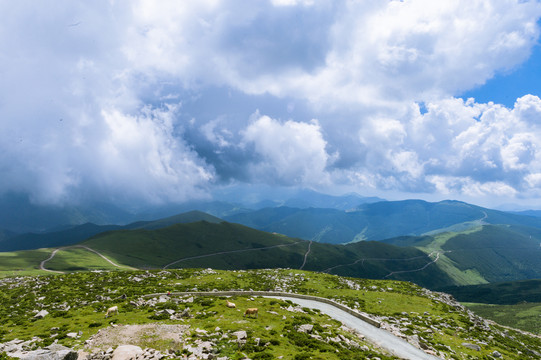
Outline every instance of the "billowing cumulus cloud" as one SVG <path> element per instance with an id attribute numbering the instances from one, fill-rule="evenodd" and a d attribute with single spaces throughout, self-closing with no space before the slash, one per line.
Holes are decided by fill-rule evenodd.
<path id="1" fill-rule="evenodd" d="M 412 192 L 435 191 L 445 194 L 466 194 L 470 196 L 514 196 L 519 194 L 536 194 L 541 164 L 541 134 L 540 129 L 541 101 L 537 96 L 527 95 L 517 100 L 513 110 L 496 104 L 478 104 L 471 100 L 452 99 L 427 104 L 427 112 L 422 114 L 416 106 L 401 120 L 372 119 L 371 126 L 364 129 L 361 136 L 361 142 L 366 150 L 368 159 L 373 159 L 364 170 L 368 173 L 376 172 L 379 177 L 357 175 L 373 187 L 396 187 Z"/>
<path id="2" fill-rule="evenodd" d="M 22 1 L 1 3 L 0 9 L 5 16 L 0 34 L 0 163 L 0 192 L 28 192 L 35 201 L 56 202 L 101 198 L 135 202 L 177 201 L 206 195 L 211 187 L 232 183 L 266 183 L 270 185 L 332 188 L 333 184 L 362 193 L 384 191 L 411 193 L 439 193 L 446 197 L 539 197 L 541 186 L 541 102 L 536 94 L 524 94 L 512 108 L 455 97 L 464 91 L 480 85 L 498 73 L 512 70 L 526 60 L 539 39 L 541 8 L 539 1 L 481 0 L 430 1 L 426 0 L 386 1 L 262 1 L 210 0 L 191 2 L 141 0 L 80 2 L 67 0 L 40 2 Z"/>
<path id="3" fill-rule="evenodd" d="M 256 119 L 249 125 L 243 133 L 245 147 L 252 148 L 260 157 L 256 163 L 251 165 L 256 182 L 264 179 L 273 183 L 288 185 L 301 185 L 308 186 L 328 183 L 328 175 L 325 170 L 327 165 L 331 160 L 331 156 L 325 151 L 326 143 L 322 136 L 320 127 L 317 122 L 307 123 L 288 121 L 282 124 L 268 117 L 255 114 Z"/>

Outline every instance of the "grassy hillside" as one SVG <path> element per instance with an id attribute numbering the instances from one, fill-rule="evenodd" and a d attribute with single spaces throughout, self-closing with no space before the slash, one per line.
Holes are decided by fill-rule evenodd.
<path id="1" fill-rule="evenodd" d="M 249 252 L 242 257 L 246 260 L 240 264 L 227 254 L 213 256 L 209 258 L 211 262 L 218 262 L 217 267 L 238 268 L 251 264 L 265 263 L 268 267 L 273 263 L 277 267 L 303 263 L 301 254 L 306 250 L 306 244 L 298 240 L 258 231 L 241 225 L 225 223 L 216 224 L 204 221 L 192 223 L 174 225 L 166 228 L 155 230 L 124 230 L 105 233 L 88 240 L 84 244 L 105 254 L 121 263 L 136 267 L 161 268 L 176 261 L 187 259 L 177 263 L 179 267 L 184 267 L 189 258 L 218 253 L 282 245 L 282 248 L 262 250 L 256 256 Z M 198 258 L 196 262 L 204 262 L 208 258 Z"/>
<path id="2" fill-rule="evenodd" d="M 524 302 L 535 303 L 541 303 L 541 279 L 531 280 L 486 284 L 466 286 L 458 286 L 444 287 L 437 290 L 452 294 L 457 300 L 465 302 L 492 304 L 508 305 L 512 305 Z"/>
<path id="3" fill-rule="evenodd" d="M 471 285 L 487 283 L 541 278 L 541 249 L 539 245 L 541 237 L 541 229 L 522 226 L 494 225 L 485 225 L 460 232 L 447 232 L 431 236 L 413 237 L 400 237 L 384 240 L 385 243 L 393 244 L 398 246 L 415 247 L 427 253 L 439 253 L 438 267 L 450 276 L 457 285 Z"/>
<path id="4" fill-rule="evenodd" d="M 241 225 L 223 222 L 219 224 L 198 222 L 187 224 L 180 224 L 154 231 L 142 230 L 117 231 L 99 235 L 83 243 L 105 254 L 120 263 L 141 268 L 178 268 L 198 266 L 228 269 L 274 268 L 278 267 L 301 268 L 317 271 L 325 271 L 335 274 L 371 278 L 388 278 L 412 281 L 430 287 L 454 284 L 449 277 L 434 265 L 426 265 L 433 260 L 422 252 L 413 248 L 402 248 L 377 242 L 364 242 L 346 245 L 337 245 L 314 243 L 259 231 Z M 418 271 L 424 267 L 426 271 Z"/>
<path id="5" fill-rule="evenodd" d="M 402 247 L 375 241 L 366 241 L 343 245 L 337 245 L 306 241 L 260 231 L 241 225 L 224 222 L 212 223 L 203 221 L 176 225 L 153 230 L 141 229 L 111 231 L 97 235 L 82 244 L 102 253 L 120 265 L 151 269 L 160 268 L 183 268 L 200 266 L 222 269 L 291 268 L 318 271 L 347 276 L 377 279 L 394 279 L 410 281 L 429 288 L 440 288 L 444 286 L 477 284 L 507 280 L 519 280 L 531 278 L 541 278 L 541 264 L 535 237 L 530 238 L 529 232 L 538 237 L 540 230 L 521 227 L 506 227 L 487 225 L 461 233 L 445 233 L 434 236 L 396 238 L 388 241 L 407 247 Z M 95 254 L 86 254 L 84 249 L 65 249 L 58 252 L 53 260 L 48 262 L 46 268 L 57 271 L 71 271 L 89 269 L 110 269 L 115 267 L 99 261 L 85 262 L 85 255 L 97 259 Z M 35 270 L 39 261 L 46 259 L 52 250 L 41 252 L 42 259 L 36 259 L 36 253 L 28 252 L 5 253 L 4 258 L 10 258 L 3 270 Z"/>
<path id="6" fill-rule="evenodd" d="M 541 321 L 538 320 L 541 318 L 541 302 L 536 303 L 524 303 L 512 305 L 503 305 L 481 304 L 467 303 L 468 308 L 470 309 L 480 316 L 494 321 L 500 324 L 524 330 L 536 334 L 541 334 Z"/>
<path id="7" fill-rule="evenodd" d="M 118 225 L 99 225 L 88 223 L 67 228 L 62 230 L 44 233 L 27 233 L 3 238 L 0 232 L 0 252 L 34 249 L 48 247 L 58 247 L 76 244 L 91 237 L 104 232 L 123 229 L 146 229 L 150 230 L 163 228 L 178 223 L 186 223 L 205 220 L 205 221 L 215 223 L 223 221 L 211 215 L 197 211 L 192 211 L 180 214 L 166 218 L 152 221 L 141 221 L 122 226 Z"/>
<path id="8" fill-rule="evenodd" d="M 489 282 L 511 281 L 521 279 L 532 279 L 541 278 L 541 249 L 539 245 L 541 237 L 541 231 L 537 229 L 527 229 L 523 227 L 503 226 L 492 226 L 488 225 L 476 232 L 459 234 L 448 239 L 441 248 L 446 251 L 446 256 L 455 263 L 457 268 L 464 271 L 473 269 L 480 274 Z"/>
<path id="9" fill-rule="evenodd" d="M 238 304 L 236 309 L 226 308 L 224 297 L 174 296 L 175 291 L 186 291 L 196 288 L 202 291 L 240 289 L 287 291 L 326 297 L 368 314 L 380 322 L 383 328 L 393 332 L 410 342 L 448 359 L 488 359 L 496 350 L 506 359 L 536 359 L 536 354 L 541 352 L 541 339 L 488 323 L 442 295 L 430 292 L 406 282 L 354 279 L 303 271 L 281 270 L 226 271 L 186 269 L 182 270 L 123 272 L 88 272 L 64 275 L 18 278 L 7 278 L 0 280 L 0 315 L 4 321 L 0 325 L 0 343 L 16 339 L 29 340 L 36 346 L 45 346 L 55 341 L 74 348 L 94 352 L 118 345 L 113 342 L 114 336 L 106 337 L 126 325 L 158 324 L 184 326 L 177 339 L 159 337 L 150 332 L 132 340 L 134 344 L 164 351 L 171 349 L 176 353 L 171 356 L 177 358 L 190 354 L 190 347 L 202 341 L 211 341 L 216 356 L 235 360 L 248 357 L 254 359 L 272 359 L 281 356 L 285 359 L 364 359 L 368 358 L 393 359 L 381 350 L 346 329 L 338 322 L 307 308 L 296 307 L 294 303 L 268 298 L 238 296 L 228 299 Z M 241 317 L 246 307 L 258 307 L 260 316 L 256 319 Z M 114 305 L 119 306 L 119 313 L 108 319 L 104 318 L 105 309 Z M 144 298 L 146 294 L 171 291 L 173 296 Z M 238 331 L 246 331 L 246 342 L 238 343 L 234 334 Z M 46 310 L 50 313 L 40 320 L 34 317 L 37 310 Z M 299 331 L 301 325 L 313 325 L 311 334 Z M 469 344 L 479 344 L 478 350 L 465 347 Z M 175 314 L 189 314 L 177 320 Z M 71 333 L 81 335 L 67 336 Z"/>

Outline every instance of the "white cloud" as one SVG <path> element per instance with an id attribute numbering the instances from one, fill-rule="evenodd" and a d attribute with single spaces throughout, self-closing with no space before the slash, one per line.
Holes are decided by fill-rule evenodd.
<path id="1" fill-rule="evenodd" d="M 164 109 L 152 109 L 146 106 L 136 116 L 124 114 L 114 109 L 103 110 L 102 116 L 107 127 L 104 138 L 100 142 L 97 151 L 100 163 L 97 170 L 101 170 L 100 176 L 106 188 L 126 193 L 135 198 L 141 198 L 152 201 L 173 201 L 186 200 L 200 192 L 202 196 L 203 187 L 211 182 L 214 174 L 212 168 L 205 164 L 178 139 L 174 138 L 173 117 L 176 109 L 172 107 Z"/>
<path id="2" fill-rule="evenodd" d="M 323 137 L 319 124 L 315 121 L 308 123 L 289 121 L 281 123 L 267 116 L 260 116 L 257 112 L 252 122 L 243 133 L 244 145 L 252 148 L 262 159 L 253 165 L 254 181 L 271 182 L 289 185 L 302 185 L 325 184 L 329 180 L 326 171 L 326 167 L 331 160 L 331 156 L 326 152 L 326 142 Z"/>
<path id="3" fill-rule="evenodd" d="M 37 5 L 29 1 L 5 2 L 0 7 L 5 17 L 0 38 L 0 150 L 4 155 L 0 160 L 0 191 L 27 191 L 43 201 L 64 201 L 85 188 L 107 196 L 137 197 L 145 200 L 180 199 L 195 195 L 220 179 L 245 180 L 291 185 L 314 186 L 336 182 L 378 189 L 512 196 L 538 192 L 541 169 L 541 99 L 532 95 L 522 96 L 511 110 L 495 103 L 481 104 L 453 96 L 525 61 L 538 38 L 541 5 L 538 1 L 490 0 L 429 1 L 425 0 L 360 2 L 283 0 L 251 2 L 209 0 L 193 2 L 139 0 L 132 2 L 99 2 L 51 1 Z M 203 103 L 217 109 L 184 113 L 184 105 L 208 95 Z M 233 90 L 243 95 L 243 100 L 222 99 L 209 89 Z M 279 114 L 305 107 L 310 116 L 281 120 Z M 267 116 L 247 117 L 259 107 Z M 317 122 L 300 122 L 315 116 Z M 416 102 L 427 108 L 422 114 Z M 257 98 L 265 107 L 252 103 Z"/>

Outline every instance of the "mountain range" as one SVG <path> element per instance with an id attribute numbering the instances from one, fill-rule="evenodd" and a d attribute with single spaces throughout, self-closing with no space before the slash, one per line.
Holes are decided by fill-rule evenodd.
<path id="1" fill-rule="evenodd" d="M 382 240 L 399 236 L 408 235 L 416 236 L 451 231 L 461 231 L 484 224 L 497 224 L 520 225 L 537 228 L 541 228 L 541 218 L 514 214 L 485 208 L 457 201 L 444 201 L 433 203 L 420 200 L 406 200 L 404 201 L 385 201 L 362 204 L 354 209 L 347 211 L 332 209 L 310 208 L 305 209 L 284 207 L 267 208 L 223 217 L 228 221 L 242 224 L 265 231 L 282 233 L 286 235 L 315 241 L 339 244 L 365 240 Z"/>
<path id="2" fill-rule="evenodd" d="M 347 276 L 381 279 L 387 278 L 411 281 L 430 288 L 458 285 L 470 285 L 541 278 L 541 247 L 541 218 L 493 210 L 457 201 L 427 202 L 421 200 L 365 202 L 356 194 L 342 197 L 320 196 L 309 193 L 304 202 L 333 204 L 336 208 L 297 208 L 286 206 L 251 209 L 238 205 L 221 202 L 199 202 L 200 206 L 214 209 L 225 215 L 221 217 L 197 210 L 152 220 L 144 220 L 112 225 L 89 223 L 62 227 L 58 223 L 54 231 L 17 234 L 10 230 L 0 231 L 0 249 L 4 265 L 3 270 L 9 270 L 12 263 L 17 268 L 38 268 L 36 259 L 43 256 L 41 248 L 55 248 L 80 245 L 96 250 L 124 266 L 143 268 L 206 267 L 226 269 L 240 269 L 281 267 L 320 271 Z M 51 264 L 55 270 L 80 270 L 88 267 L 85 262 L 63 254 L 78 252 L 77 259 L 84 258 L 82 248 L 62 250 Z M 160 208 L 166 213 L 174 209 Z M 290 204 L 301 200 L 293 198 Z"/>

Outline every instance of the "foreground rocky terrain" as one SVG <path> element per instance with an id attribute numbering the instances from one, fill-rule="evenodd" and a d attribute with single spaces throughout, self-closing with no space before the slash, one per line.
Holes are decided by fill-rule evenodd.
<path id="1" fill-rule="evenodd" d="M 309 359 L 390 359 L 394 357 L 336 321 L 315 310 L 298 306 L 289 301 L 252 296 L 234 296 L 226 299 L 236 304 L 236 308 L 228 308 L 224 296 L 174 296 L 175 292 L 189 291 L 261 290 L 315 295 L 333 300 L 374 319 L 381 327 L 428 353 L 443 359 L 541 359 L 541 340 L 538 336 L 500 326 L 477 316 L 446 294 L 432 292 L 409 283 L 346 278 L 317 273 L 292 270 L 223 271 L 187 269 L 170 271 L 94 272 L 34 277 L 13 277 L 0 279 L 0 317 L 4 320 L 0 327 L 0 357 L 13 357 L 31 359 L 121 359 L 129 352 L 137 359 L 187 358 L 196 359 Z M 259 308 L 258 317 L 244 317 L 244 308 Z M 119 312 L 105 319 L 105 311 L 112 306 L 118 306 Z M 147 296 L 156 292 L 164 295 Z"/>

